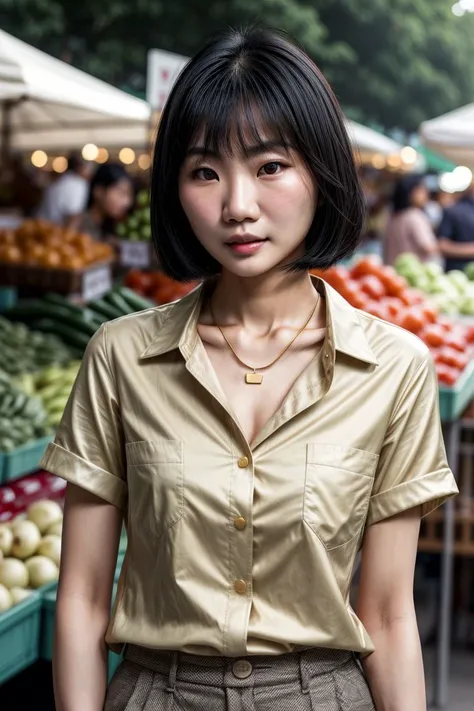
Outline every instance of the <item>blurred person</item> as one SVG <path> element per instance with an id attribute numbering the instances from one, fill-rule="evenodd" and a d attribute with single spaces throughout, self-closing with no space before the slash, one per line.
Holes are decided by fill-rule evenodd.
<path id="1" fill-rule="evenodd" d="M 290 710 L 426 711 L 422 658 L 413 599 L 413 579 L 421 518 L 458 491 L 446 461 L 439 419 L 437 378 L 428 348 L 410 333 L 354 308 L 310 270 L 328 267 L 351 255 L 359 243 L 366 209 L 344 118 L 333 92 L 314 62 L 284 35 L 255 29 L 229 32 L 209 43 L 188 63 L 175 84 L 161 116 L 152 171 L 151 210 L 153 237 L 162 270 L 177 281 L 204 280 L 185 298 L 104 324 L 89 344 L 59 430 L 41 465 L 67 480 L 62 558 L 57 607 L 54 673 L 56 711 L 140 711 L 146 708 L 194 711 Z M 128 545 L 112 617 L 110 604 L 120 531 L 126 521 Z M 350 607 L 349 590 L 358 550 L 363 549 L 357 610 Z M 107 644 L 125 654 L 107 692 Z"/>
<path id="2" fill-rule="evenodd" d="M 439 247 L 444 258 L 446 271 L 453 270 L 463 270 L 468 263 L 474 260 L 474 181 L 470 187 L 459 200 L 446 209 L 438 229 Z"/>
<path id="3" fill-rule="evenodd" d="M 422 175 L 409 175 L 400 179 L 394 189 L 392 200 L 392 212 L 386 230 L 384 244 L 384 260 L 386 264 L 392 265 L 400 254 L 408 252 L 415 254 L 422 261 L 440 261 L 440 254 L 437 240 L 429 219 L 424 210 L 429 199 L 429 194 Z"/>
<path id="4" fill-rule="evenodd" d="M 69 226 L 81 232 L 86 232 L 99 240 L 115 235 L 116 224 L 126 216 L 134 204 L 134 187 L 132 179 L 123 166 L 113 163 L 108 163 L 99 166 L 91 179 L 86 212 L 81 216 L 76 217 L 69 221 Z"/>
<path id="5" fill-rule="evenodd" d="M 38 213 L 38 217 L 55 223 L 59 225 L 65 225 L 70 218 L 82 214 L 86 207 L 89 188 L 89 183 L 95 164 L 84 160 L 79 152 L 69 155 L 67 171 L 46 188 Z"/>

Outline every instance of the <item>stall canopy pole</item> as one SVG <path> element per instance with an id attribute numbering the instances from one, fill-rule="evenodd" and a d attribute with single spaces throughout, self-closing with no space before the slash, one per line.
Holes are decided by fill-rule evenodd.
<path id="1" fill-rule="evenodd" d="M 0 157 L 2 168 L 5 169 L 9 164 L 12 130 L 12 115 L 15 102 L 11 100 L 7 100 L 2 103 L 0 135 Z"/>

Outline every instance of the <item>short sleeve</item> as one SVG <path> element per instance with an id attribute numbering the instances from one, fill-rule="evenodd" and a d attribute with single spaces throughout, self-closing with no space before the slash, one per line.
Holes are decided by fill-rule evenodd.
<path id="1" fill-rule="evenodd" d="M 124 469 L 124 442 L 119 404 L 114 379 L 107 356 L 106 345 L 106 325 L 104 324 L 92 338 L 87 348 L 75 383 L 66 407 L 54 441 L 48 447 L 41 464 L 44 469 L 74 484 L 87 490 L 121 509 L 125 507 L 127 492 Z"/>
<path id="2" fill-rule="evenodd" d="M 69 217 L 79 215 L 85 211 L 87 204 L 88 190 L 89 190 L 87 182 L 81 178 L 78 177 L 73 180 L 70 180 L 62 186 L 62 192 L 60 198 L 61 209 L 64 216 Z"/>
<path id="3" fill-rule="evenodd" d="M 456 482 L 447 462 L 439 414 L 438 385 L 436 373 L 431 356 L 427 354 L 414 375 L 405 386 L 395 407 L 381 450 L 369 507 L 367 526 L 417 506 L 421 505 L 424 517 L 458 492 Z"/>
<path id="4" fill-rule="evenodd" d="M 456 228 L 455 221 L 452 214 L 449 210 L 445 210 L 442 217 L 440 224 L 438 228 L 437 233 L 439 239 L 448 239 L 455 242 L 456 236 Z"/>

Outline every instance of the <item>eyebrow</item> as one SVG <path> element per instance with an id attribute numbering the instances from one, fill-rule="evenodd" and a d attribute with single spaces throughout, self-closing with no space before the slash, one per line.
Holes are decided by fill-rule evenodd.
<path id="1" fill-rule="evenodd" d="M 283 150 L 286 152 L 292 147 L 288 144 L 285 144 L 280 141 L 273 141 L 269 140 L 261 143 L 245 147 L 245 154 L 250 157 L 254 157 L 271 151 L 272 150 Z M 187 154 L 188 157 L 193 156 L 203 156 L 207 157 L 220 158 L 220 154 L 217 152 L 210 149 L 207 149 L 203 146 L 193 146 L 188 149 Z"/>

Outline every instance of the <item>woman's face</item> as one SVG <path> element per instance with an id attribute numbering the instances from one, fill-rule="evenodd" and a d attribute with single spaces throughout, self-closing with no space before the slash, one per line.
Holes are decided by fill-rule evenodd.
<path id="1" fill-rule="evenodd" d="M 134 197 L 132 185 L 130 181 L 124 178 L 107 188 L 100 188 L 96 196 L 98 202 L 105 216 L 117 220 L 121 220 L 132 206 Z"/>
<path id="2" fill-rule="evenodd" d="M 264 139 L 265 147 L 248 145 L 246 156 L 236 147 L 231 155 L 205 154 L 200 140 L 191 147 L 180 171 L 179 191 L 182 207 L 196 236 L 204 247 L 221 265 L 223 269 L 242 277 L 258 276 L 295 259 L 303 253 L 305 239 L 315 215 L 317 200 L 317 188 L 314 180 L 299 154 L 273 141 Z"/>
<path id="3" fill-rule="evenodd" d="M 429 193 L 426 187 L 422 183 L 413 189 L 411 193 L 410 198 L 411 205 L 416 207 L 423 208 L 425 207 L 429 199 Z"/>

